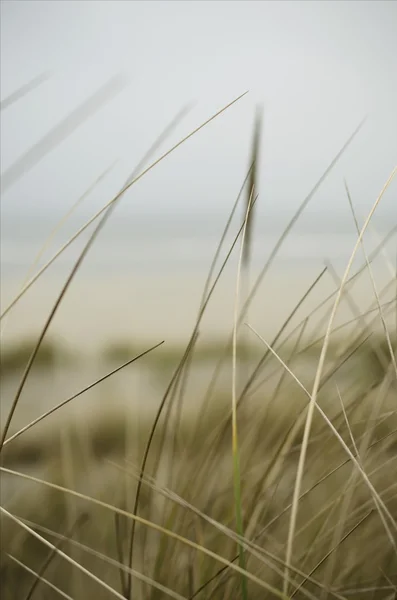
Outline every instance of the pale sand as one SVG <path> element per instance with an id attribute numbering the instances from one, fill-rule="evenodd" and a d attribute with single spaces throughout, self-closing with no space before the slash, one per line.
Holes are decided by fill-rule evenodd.
<path id="1" fill-rule="evenodd" d="M 198 311 L 206 275 L 204 270 L 155 273 L 114 274 L 103 277 L 86 276 L 83 269 L 74 280 L 49 329 L 48 336 L 54 337 L 75 350 L 93 352 L 100 351 L 105 345 L 118 340 L 128 341 L 133 344 L 155 342 L 163 340 L 172 344 L 186 342 L 194 326 Z M 264 280 L 249 310 L 247 320 L 268 340 L 273 337 L 293 308 L 321 270 L 321 264 L 302 267 L 297 262 L 297 267 L 282 268 L 274 266 Z M 63 280 L 46 273 L 14 307 L 2 324 L 2 345 L 38 335 L 53 304 L 62 286 Z M 217 338 L 232 331 L 236 284 L 236 273 L 229 270 L 222 277 L 211 300 L 200 330 L 203 339 Z M 330 274 L 325 274 L 320 283 L 302 306 L 292 324 L 297 324 L 324 298 L 335 290 L 336 285 Z M 367 309 L 375 300 L 368 275 L 364 274 L 351 288 L 353 298 L 361 310 Z M 3 311 L 20 286 L 20 282 L 7 278 L 1 284 L 1 306 Z M 347 300 L 343 298 L 338 311 L 336 324 L 350 320 L 354 315 Z M 382 289 L 389 279 L 387 272 L 377 271 L 377 289 Z M 392 299 L 395 291 L 391 288 L 384 301 Z M 240 305 L 244 299 L 246 293 L 241 289 Z M 321 311 L 313 322 L 315 324 L 325 311 Z M 256 273 L 251 275 L 251 282 L 255 281 Z"/>

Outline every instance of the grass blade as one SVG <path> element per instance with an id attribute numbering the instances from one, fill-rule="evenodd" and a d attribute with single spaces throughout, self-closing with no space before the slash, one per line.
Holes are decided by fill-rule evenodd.
<path id="1" fill-rule="evenodd" d="M 73 111 L 46 135 L 23 155 L 2 174 L 1 181 L 1 189 L 3 194 L 10 188 L 25 174 L 31 170 L 46 156 L 56 149 L 60 144 L 77 130 L 81 124 L 91 117 L 102 108 L 128 85 L 122 76 L 118 75 L 113 77 L 105 84 L 100 87 L 96 92 Z"/>
<path id="2" fill-rule="evenodd" d="M 252 186 L 250 198 L 248 202 L 242 235 L 240 256 L 238 265 L 236 286 L 234 316 L 233 336 L 232 373 L 232 444 L 233 466 L 234 493 L 237 533 L 243 537 L 242 507 L 240 465 L 240 461 L 238 441 L 237 416 L 237 335 L 241 271 L 244 259 L 244 245 L 247 228 L 250 221 L 250 214 L 252 202 L 252 196 L 254 189 Z M 241 582 L 243 600 L 247 600 L 248 596 L 246 579 L 243 577 Z M 245 569 L 244 549 L 240 546 L 240 568 Z"/>
<path id="3" fill-rule="evenodd" d="M 164 343 L 164 340 L 143 352 L 107 373 L 75 394 L 74 394 L 41 415 L 26 425 L 4 441 L 3 447 L 4 447 L 19 436 L 44 419 L 75 399 L 110 377 L 123 369 L 127 366 L 135 362 L 147 354 L 156 349 Z"/>
<path id="4" fill-rule="evenodd" d="M 49 73 L 42 73 L 41 75 L 37 76 L 30 81 L 19 88 L 4 99 L 0 101 L 0 110 L 4 110 L 9 107 L 29 93 L 34 90 L 50 78 L 51 74 Z"/>

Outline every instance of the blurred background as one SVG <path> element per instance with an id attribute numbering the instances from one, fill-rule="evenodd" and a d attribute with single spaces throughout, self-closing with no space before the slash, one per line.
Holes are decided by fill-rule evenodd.
<path id="1" fill-rule="evenodd" d="M 290 576 L 295 598 L 395 598 L 397 565 L 394 539 L 397 509 L 392 463 L 396 458 L 396 344 L 397 186 L 393 180 L 378 205 L 349 271 L 354 278 L 341 296 L 324 365 L 318 370 L 329 314 L 361 228 L 397 163 L 397 3 L 388 1 L 160 1 L 5 1 L 1 2 L 0 70 L 1 218 L 0 242 L 1 360 L 1 504 L 13 513 L 2 518 L 1 587 L 5 598 L 31 598 L 38 584 L 41 598 L 54 598 L 54 589 L 44 590 L 43 575 L 74 599 L 114 597 L 141 599 L 166 597 L 155 582 L 170 588 L 172 598 L 224 598 L 274 599 L 269 583 L 281 590 L 288 583 L 289 551 L 297 570 Z M 197 552 L 207 548 L 228 560 L 236 554 L 237 540 L 212 526 L 217 522 L 264 546 L 249 566 L 263 584 L 244 592 L 245 577 L 220 572 L 215 557 Z M 237 242 L 199 325 L 197 342 L 177 376 L 173 378 L 195 326 L 198 312 L 243 222 L 253 183 L 255 204 L 247 229 L 247 250 L 236 295 L 241 239 Z M 115 209 L 82 262 L 52 320 L 25 381 L 26 366 L 59 294 L 97 223 L 93 217 L 117 196 Z M 172 538 L 138 524 L 135 555 L 130 522 L 109 512 L 109 504 L 172 529 Z M 46 535 L 59 535 L 57 544 L 78 561 L 69 568 L 24 528 L 18 519 Z M 109 503 L 107 509 L 25 480 L 26 472 Z M 318 402 L 333 425 L 315 412 L 311 437 L 306 436 L 306 406 L 318 378 Z M 64 540 L 74 536 L 113 559 L 113 567 L 87 555 Z M 236 317 L 251 324 L 262 340 L 246 327 L 236 328 L 236 363 L 232 362 L 231 335 Z M 133 588 L 120 581 L 119 562 L 135 568 Z M 162 340 L 164 344 L 126 369 L 120 366 Z M 148 456 L 141 497 L 136 476 Z M 230 414 L 238 406 L 239 447 Z M 356 456 L 365 474 L 365 485 L 350 461 Z M 273 346 L 298 379 L 266 348 Z M 90 583 L 80 564 L 100 578 Z M 290 502 L 299 510 L 295 533 Z M 180 540 L 196 540 L 187 551 Z M 246 560 L 239 540 L 240 566 Z M 134 581 L 141 571 L 146 583 Z M 254 160 L 254 176 L 246 179 Z M 252 292 L 248 310 L 242 307 Z"/>
<path id="2" fill-rule="evenodd" d="M 122 343 L 136 347 L 148 342 L 185 343 L 194 326 L 206 278 L 223 231 L 250 165 L 256 110 L 262 111 L 252 256 L 248 285 L 252 285 L 283 231 L 363 118 L 368 117 L 361 130 L 319 187 L 282 245 L 251 305 L 249 317 L 265 336 L 273 335 L 327 262 L 333 264 L 334 274 L 327 273 L 306 304 L 307 309 L 335 289 L 358 236 L 344 186 L 347 182 L 360 226 L 390 174 L 397 156 L 397 102 L 395 25 L 397 9 L 393 2 L 61 2 L 26 1 L 1 4 L 1 311 L 6 310 L 19 291 L 90 218 L 117 194 L 126 182 L 244 91 L 249 93 L 179 147 L 127 191 L 85 259 L 46 335 L 74 352 L 98 355 L 110 344 Z M 27 339 L 36 339 L 69 271 L 94 228 L 91 224 L 42 274 L 2 320 L 2 347 Z M 238 254 L 237 246 L 217 287 L 201 328 L 201 335 L 214 340 L 232 330 Z M 369 254 L 396 223 L 396 188 L 392 186 L 384 196 L 364 239 Z M 391 235 L 376 272 L 379 290 L 395 269 L 396 241 Z M 246 188 L 219 257 L 223 259 L 244 217 Z M 358 305 L 374 299 L 367 275 L 353 289 Z M 341 320 L 353 316 L 343 301 L 339 313 Z M 364 264 L 361 252 L 353 265 Z"/>

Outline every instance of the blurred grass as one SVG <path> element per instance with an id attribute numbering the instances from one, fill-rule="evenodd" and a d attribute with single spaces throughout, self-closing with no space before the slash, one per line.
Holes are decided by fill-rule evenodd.
<path id="1" fill-rule="evenodd" d="M 13 344 L 2 345 L 0 352 L 0 376 L 12 376 L 25 367 L 36 341 L 28 338 L 19 341 Z M 69 364 L 74 360 L 74 354 L 63 347 L 57 340 L 45 340 L 41 346 L 36 357 L 34 367 L 43 370 L 49 369 L 60 363 Z M 119 364 L 126 362 L 141 352 L 144 345 L 141 341 L 136 343 L 121 340 L 113 342 L 102 349 L 100 358 L 102 363 Z M 232 353 L 231 344 L 225 349 L 225 340 L 215 340 L 203 343 L 198 343 L 194 349 L 194 364 L 211 365 L 223 357 L 225 361 L 231 361 Z M 145 358 L 145 362 L 156 371 L 164 369 L 168 372 L 176 367 L 182 358 L 184 351 L 184 346 L 165 344 L 159 351 L 150 354 Z M 360 360 L 365 359 L 370 368 L 384 372 L 384 365 L 390 355 L 387 342 L 380 334 L 373 334 L 371 338 L 371 344 L 377 348 L 379 352 L 375 352 L 369 344 L 365 344 L 364 353 L 360 351 Z M 247 342 L 239 342 L 239 360 L 248 363 L 259 360 L 264 352 L 258 345 Z M 304 348 L 304 358 L 315 362 L 321 349 L 321 340 L 316 343 L 310 343 L 308 348 Z M 339 352 L 345 338 L 340 336 L 332 340 L 329 349 L 329 356 L 336 357 Z M 292 343 L 281 348 L 279 355 L 285 360 L 290 354 Z M 384 362 L 380 361 L 379 353 L 384 357 Z"/>
<path id="2" fill-rule="evenodd" d="M 0 348 L 0 374 L 2 377 L 11 376 L 25 367 L 36 344 L 36 340 L 30 339 L 23 339 L 13 344 L 5 346 L 2 344 Z M 59 342 L 52 340 L 45 340 L 39 349 L 35 360 L 34 369 L 39 368 L 43 370 L 53 368 L 57 363 L 69 361 L 73 359 L 73 355 L 65 350 Z"/>
<path id="3" fill-rule="evenodd" d="M 183 355 L 185 348 L 181 346 L 166 344 L 159 351 L 148 356 L 146 360 L 155 369 L 163 369 L 168 371 L 174 369 L 180 361 Z M 211 364 L 216 360 L 220 358 L 224 350 L 224 340 L 202 343 L 198 343 L 194 350 L 194 361 L 203 364 Z M 142 345 L 125 342 L 115 342 L 104 349 L 103 354 L 104 359 L 112 362 L 121 363 L 133 356 Z M 260 357 L 260 349 L 252 344 L 245 344 L 239 347 L 239 357 L 243 360 L 249 361 Z M 231 347 L 226 354 L 226 358 L 231 358 L 232 352 Z"/>
<path id="4" fill-rule="evenodd" d="M 74 419 L 65 423 L 77 444 L 79 436 L 83 436 L 93 455 L 98 458 L 111 454 L 124 454 L 129 427 L 138 419 L 136 414 L 113 399 L 109 402 L 105 400 L 94 414 L 90 414 L 81 431 Z M 359 348 L 348 362 L 339 369 L 349 381 L 351 387 L 362 394 L 385 376 L 385 366 L 388 362 L 389 350 L 387 342 L 381 335 L 373 335 Z M 60 443 L 58 434 L 52 426 L 41 428 L 40 438 L 35 433 L 34 428 L 4 447 L 3 464 L 36 464 L 60 454 Z M 183 445 L 187 443 L 195 430 L 199 440 L 220 426 L 225 416 L 230 414 L 230 398 L 227 390 L 219 386 L 204 415 L 201 407 L 187 406 L 179 427 L 178 435 Z M 224 341 L 213 342 L 195 347 L 191 367 L 192 371 L 213 365 L 221 358 L 231 364 L 232 349 L 225 350 Z M 148 354 L 145 360 L 154 374 L 171 371 L 181 359 L 184 348 L 176 346 L 170 347 L 165 345 L 156 352 Z M 33 343 L 26 341 L 6 349 L 2 356 L 2 375 L 16 375 L 29 359 Z M 35 366 L 46 376 L 61 357 L 71 357 L 55 342 L 46 342 L 41 346 Z M 138 354 L 144 344 L 131 345 L 116 343 L 104 349 L 101 361 L 102 365 L 125 362 Z M 304 381 L 316 366 L 321 345 L 315 344 L 304 350 L 299 359 L 300 378 Z M 247 366 L 253 368 L 262 355 L 261 347 L 252 345 L 239 345 L 239 359 L 246 362 Z M 148 436 L 152 416 L 139 414 L 139 435 L 143 440 Z M 336 363 L 341 347 L 346 346 L 347 339 L 336 338 L 330 348 L 330 355 Z M 255 411 L 258 401 L 265 402 L 271 399 L 268 391 L 259 391 L 250 399 Z M 270 362 L 273 366 L 268 379 L 278 380 L 282 373 L 282 369 L 276 360 L 270 356 Z M 289 344 L 284 347 L 280 355 L 287 362 L 293 347 Z M 286 399 L 281 395 L 278 400 L 281 407 L 285 406 Z M 294 393 L 295 398 L 301 395 L 298 388 Z M 380 353 L 384 357 L 382 362 L 379 358 Z M 391 343 L 397 344 L 394 336 Z M 327 391 L 333 386 L 327 385 Z"/>

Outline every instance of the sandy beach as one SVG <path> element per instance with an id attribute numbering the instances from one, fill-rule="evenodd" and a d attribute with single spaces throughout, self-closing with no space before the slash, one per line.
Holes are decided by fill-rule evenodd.
<path id="1" fill-rule="evenodd" d="M 133 343 L 165 341 L 172 344 L 186 342 L 194 326 L 199 309 L 207 272 L 203 269 L 190 271 L 184 270 L 158 273 L 140 272 L 99 276 L 85 275 L 84 270 L 76 276 L 57 312 L 48 332 L 48 337 L 54 338 L 76 351 L 98 352 L 105 345 L 118 341 Z M 321 262 L 303 267 L 273 267 L 262 283 L 249 309 L 247 319 L 266 339 L 273 337 L 300 299 L 322 270 Z M 49 277 L 45 274 L 12 309 L 2 325 L 2 347 L 18 340 L 34 337 L 38 335 L 64 283 L 61 277 Z M 230 269 L 221 278 L 208 306 L 199 332 L 206 339 L 216 339 L 232 331 L 236 289 L 236 274 Z M 336 319 L 337 324 L 355 318 L 352 301 L 363 311 L 376 302 L 368 275 L 364 274 L 348 290 L 352 300 L 342 299 Z M 290 323 L 290 329 L 303 319 L 325 298 L 337 289 L 336 282 L 330 273 L 325 274 Z M 20 280 L 8 278 L 1 283 L 2 311 L 21 287 Z M 380 292 L 388 281 L 388 275 L 378 271 L 376 283 Z M 240 292 L 240 307 L 247 294 L 243 286 Z M 392 299 L 394 290 L 383 296 L 384 301 Z M 313 324 L 325 313 L 322 309 L 313 320 Z M 253 283 L 256 279 L 257 271 L 249 277 Z"/>

